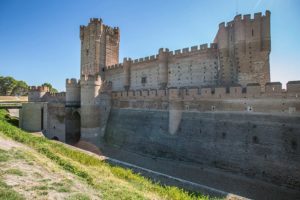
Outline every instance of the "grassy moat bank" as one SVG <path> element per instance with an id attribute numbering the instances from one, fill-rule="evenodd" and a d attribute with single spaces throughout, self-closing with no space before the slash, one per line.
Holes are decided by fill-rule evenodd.
<path id="1" fill-rule="evenodd" d="M 0 198 L 13 199 L 27 199 L 28 193 L 34 194 L 36 199 L 48 199 L 52 198 L 67 199 L 211 199 L 210 197 L 199 194 L 190 193 L 176 187 L 162 186 L 128 170 L 120 167 L 112 166 L 107 163 L 99 157 L 85 153 L 58 142 L 51 141 L 43 137 L 33 135 L 23 131 L 9 123 L 8 113 L 0 109 L 0 136 L 3 141 L 10 141 L 14 144 L 12 148 L 6 149 L 2 149 L 0 157 L 4 157 L 0 163 L 2 165 L 0 173 Z M 32 187 L 28 188 L 30 184 L 20 187 L 25 177 L 35 177 L 31 183 Z M 15 188 L 10 181 L 12 177 L 18 177 L 14 182 L 19 182 Z M 19 165 L 13 165 L 13 163 L 19 163 Z"/>

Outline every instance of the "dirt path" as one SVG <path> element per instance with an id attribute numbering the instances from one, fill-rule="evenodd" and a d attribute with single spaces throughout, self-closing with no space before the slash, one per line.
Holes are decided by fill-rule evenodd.
<path id="1" fill-rule="evenodd" d="M 41 155 L 34 150 L 24 145 L 6 138 L 0 135 L 0 157 L 4 158 L 6 159 L 0 159 L 0 179 L 19 193 L 25 197 L 25 199 L 47 199 L 51 200 L 70 199 L 101 199 L 101 194 L 97 191 L 96 191 L 84 182 L 71 174 L 66 172 L 60 168 L 49 159 Z"/>

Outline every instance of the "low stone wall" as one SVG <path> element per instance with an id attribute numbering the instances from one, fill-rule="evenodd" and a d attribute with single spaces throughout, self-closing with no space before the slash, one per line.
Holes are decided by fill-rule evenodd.
<path id="1" fill-rule="evenodd" d="M 300 142 L 300 116 L 261 114 L 242 112 L 200 112 L 184 111 L 181 113 L 178 125 L 173 134 L 169 134 L 169 111 L 157 110 L 125 109 L 112 109 L 104 138 L 105 143 L 129 152 L 134 152 L 154 157 L 163 158 L 178 161 L 184 161 L 188 162 L 225 170 L 248 177 L 258 179 L 278 185 L 300 190 L 300 150 L 299 146 Z"/>

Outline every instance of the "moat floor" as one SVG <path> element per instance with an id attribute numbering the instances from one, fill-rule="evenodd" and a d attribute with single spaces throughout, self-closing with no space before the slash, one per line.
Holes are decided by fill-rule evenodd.
<path id="1" fill-rule="evenodd" d="M 230 193 L 253 199 L 291 199 L 300 199 L 300 191 L 297 191 L 253 179 L 236 175 L 224 170 L 210 168 L 192 163 L 178 161 L 174 161 L 142 155 L 118 149 L 104 144 L 101 148 L 102 155 L 126 162 L 161 173 L 176 177 L 213 188 Z M 167 183 L 169 182 L 165 180 L 159 180 Z M 139 171 L 137 172 L 144 173 Z"/>

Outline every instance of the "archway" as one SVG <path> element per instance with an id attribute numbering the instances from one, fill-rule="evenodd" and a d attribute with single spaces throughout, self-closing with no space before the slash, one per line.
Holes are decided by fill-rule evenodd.
<path id="1" fill-rule="evenodd" d="M 72 145 L 76 143 L 80 140 L 81 135 L 80 128 L 81 130 L 81 125 L 80 123 L 81 119 L 80 115 L 78 111 L 75 111 L 71 109 L 66 111 L 66 124 L 65 122 L 66 128 L 65 132 L 66 134 L 66 143 L 70 144 Z"/>

